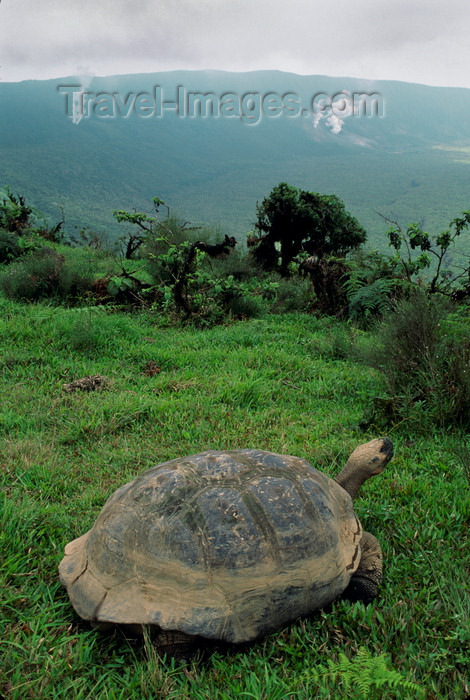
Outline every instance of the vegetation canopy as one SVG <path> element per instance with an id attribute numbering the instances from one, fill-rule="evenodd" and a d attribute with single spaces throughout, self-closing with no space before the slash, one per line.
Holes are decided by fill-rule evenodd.
<path id="1" fill-rule="evenodd" d="M 289 265 L 300 253 L 321 258 L 327 255 L 343 255 L 359 246 L 366 241 L 366 232 L 354 216 L 347 212 L 342 201 L 335 194 L 329 195 L 309 192 L 281 182 L 257 208 L 256 233 L 248 238 L 248 243 L 256 260 L 266 270 L 279 270 L 282 275 L 288 274 Z"/>

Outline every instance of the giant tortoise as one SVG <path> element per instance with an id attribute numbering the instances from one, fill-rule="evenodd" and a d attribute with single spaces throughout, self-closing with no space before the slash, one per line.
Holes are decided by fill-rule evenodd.
<path id="1" fill-rule="evenodd" d="M 381 472 L 394 453 L 390 439 L 375 439 L 355 449 L 337 479 L 328 478 L 304 459 L 253 449 L 205 452 L 156 465 L 119 489 L 107 501 L 90 531 L 69 543 L 59 567 L 60 577 L 78 614 L 96 626 L 122 625 L 132 629 L 152 629 L 164 650 L 170 653 L 188 643 L 198 644 L 202 638 L 237 643 L 252 641 L 322 607 L 342 594 L 352 599 L 368 601 L 376 596 L 382 573 L 382 557 L 379 543 L 373 535 L 364 532 L 353 508 L 353 500 L 365 479 Z"/>

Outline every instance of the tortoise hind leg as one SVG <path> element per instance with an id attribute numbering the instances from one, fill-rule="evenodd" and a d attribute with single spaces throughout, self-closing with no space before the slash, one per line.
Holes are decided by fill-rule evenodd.
<path id="1" fill-rule="evenodd" d="M 378 594 L 378 588 L 382 579 L 382 553 L 380 545 L 377 539 L 370 533 L 364 532 L 360 542 L 361 552 L 361 559 L 358 568 L 351 578 L 350 582 L 343 594 L 343 597 L 353 602 L 361 601 L 368 605 Z"/>
<path id="2" fill-rule="evenodd" d="M 152 642 L 158 654 L 162 656 L 166 655 L 173 658 L 178 662 L 185 664 L 190 662 L 192 658 L 201 646 L 201 642 L 200 638 L 177 631 L 169 631 L 159 630 L 156 634 L 152 635 Z"/>

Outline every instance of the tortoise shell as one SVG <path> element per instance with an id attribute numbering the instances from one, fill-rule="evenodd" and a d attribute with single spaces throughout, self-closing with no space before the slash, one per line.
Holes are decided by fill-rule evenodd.
<path id="1" fill-rule="evenodd" d="M 343 488 L 302 459 L 263 451 L 245 449 L 221 452 L 209 451 L 157 465 L 120 488 L 109 498 L 90 531 L 67 545 L 58 571 L 77 613 L 85 620 L 123 624 L 146 624 L 191 635 L 237 643 L 249 641 L 269 633 L 330 602 L 344 591 L 359 563 L 362 528 L 354 512 L 351 497 Z"/>

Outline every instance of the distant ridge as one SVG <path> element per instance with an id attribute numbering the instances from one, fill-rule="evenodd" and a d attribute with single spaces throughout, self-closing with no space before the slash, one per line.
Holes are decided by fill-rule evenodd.
<path id="1" fill-rule="evenodd" d="M 462 210 L 470 207 L 470 89 L 436 87 L 400 82 L 299 75 L 277 71 L 235 73 L 216 71 L 189 71 L 83 78 L 72 76 L 53 80 L 0 83 L 0 185 L 8 184 L 55 221 L 65 212 L 66 228 L 85 225 L 107 235 L 118 236 L 120 229 L 112 217 L 113 208 L 148 209 L 153 195 L 163 198 L 173 212 L 190 219 L 217 224 L 226 231 L 243 237 L 255 216 L 255 206 L 280 180 L 318 192 L 335 192 L 368 229 L 371 242 L 380 246 L 386 226 L 376 211 L 405 223 L 417 220 L 430 227 L 443 227 Z M 89 111 L 79 112 L 79 85 L 84 89 Z M 212 109 L 217 114 L 204 117 L 198 112 Z M 363 100 L 354 105 L 354 95 Z"/>

